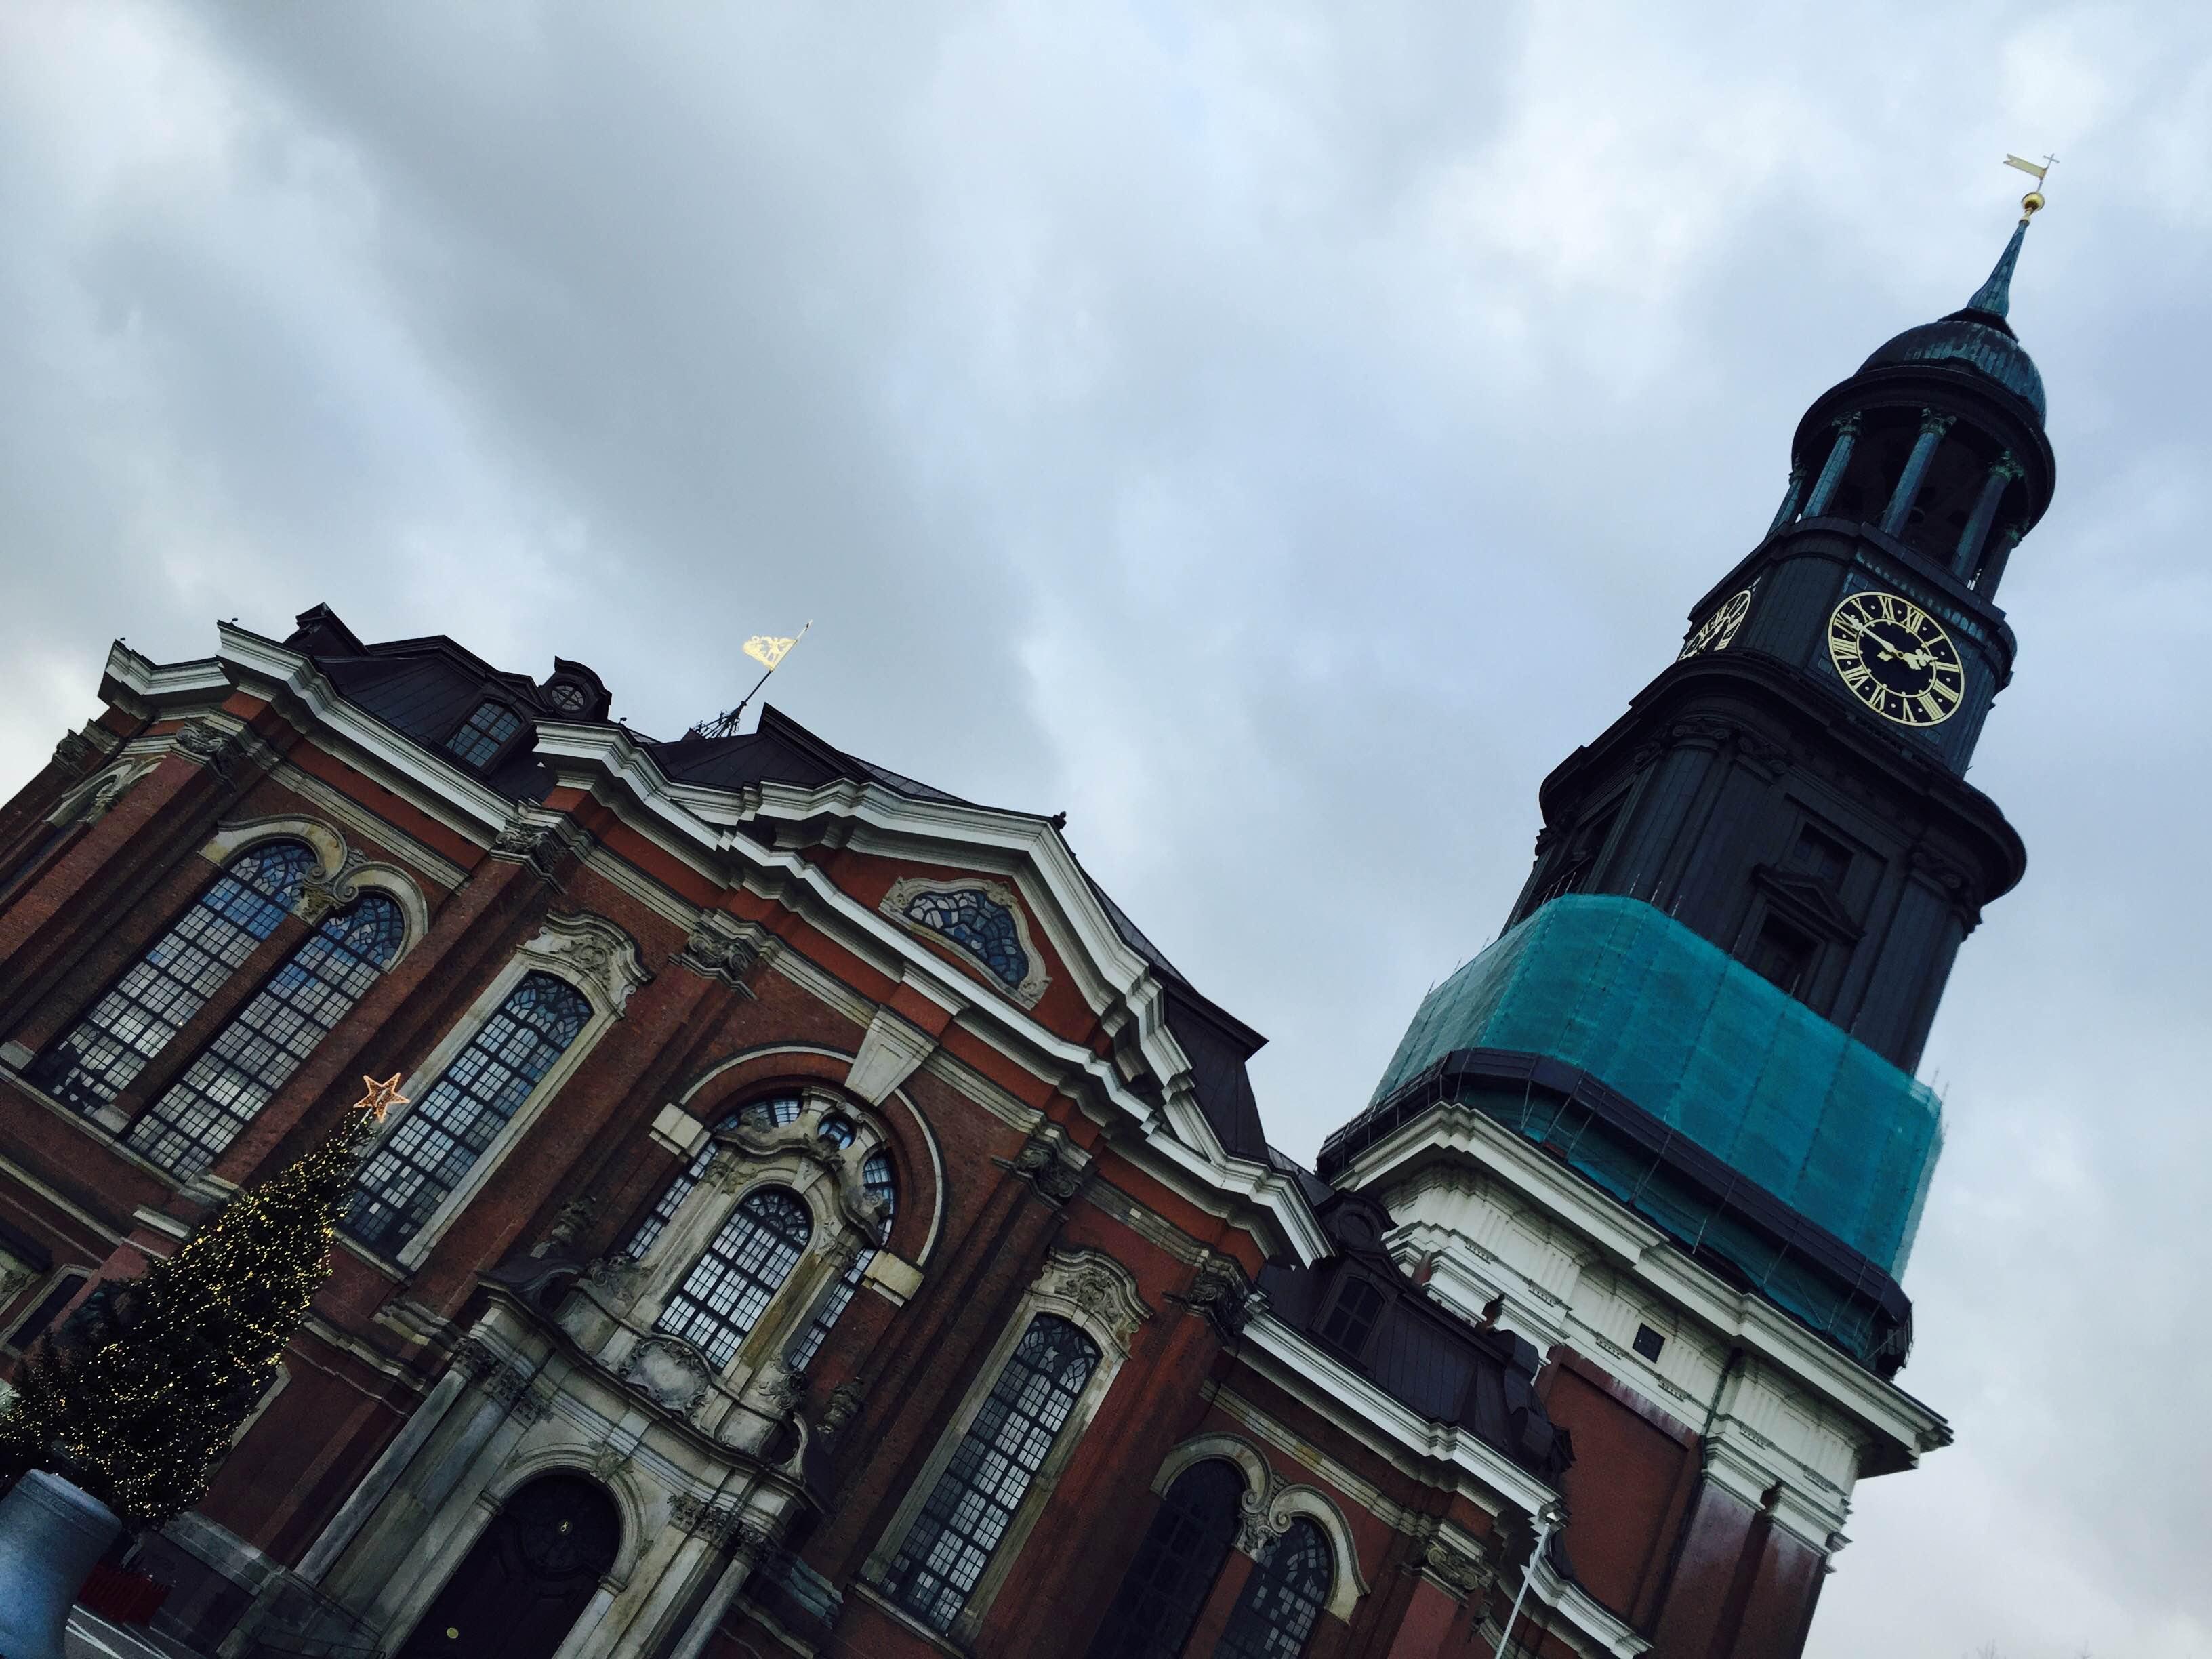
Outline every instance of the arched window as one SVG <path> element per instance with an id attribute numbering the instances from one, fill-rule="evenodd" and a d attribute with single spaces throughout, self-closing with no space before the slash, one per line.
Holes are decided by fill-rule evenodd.
<path id="1" fill-rule="evenodd" d="M 1089 1659 L 1177 1659 L 1232 1547 L 1245 1486 L 1241 1469 L 1221 1459 L 1209 1459 L 1184 1471 L 1170 1486 L 1143 1538 L 1089 1652 Z"/>
<path id="2" fill-rule="evenodd" d="M 520 717 L 503 703 L 489 700 L 482 702 L 446 742 L 447 749 L 465 763 L 480 770 L 489 764 L 504 749 L 522 726 Z"/>
<path id="3" fill-rule="evenodd" d="M 711 1136 L 703 1142 L 688 1166 L 672 1180 L 647 1215 L 639 1224 L 623 1249 L 632 1261 L 641 1261 L 708 1170 L 719 1147 Z M 736 1127 L 741 1115 L 735 1112 L 726 1115 L 714 1127 L 717 1132 Z"/>
<path id="4" fill-rule="evenodd" d="M 327 1034 L 352 1008 L 396 955 L 405 933 L 399 905 L 383 893 L 372 892 L 323 921 L 191 1062 L 184 1073 L 131 1127 L 126 1143 L 182 1177 L 210 1168 Z"/>
<path id="5" fill-rule="evenodd" d="M 696 1344 L 717 1368 L 726 1365 L 792 1272 L 812 1235 L 811 1218 L 804 1204 L 787 1188 L 765 1186 L 745 1195 L 666 1304 L 655 1328 Z"/>
<path id="6" fill-rule="evenodd" d="M 1332 1589 L 1334 1570 L 1328 1542 L 1319 1527 L 1310 1519 L 1299 1518 L 1273 1542 L 1248 1582 L 1216 1650 L 1218 1659 L 1300 1659 Z"/>
<path id="7" fill-rule="evenodd" d="M 823 1341 L 856 1293 L 877 1252 L 872 1248 L 862 1248 L 825 1297 L 803 1336 L 787 1356 L 787 1364 L 794 1370 L 804 1371 L 811 1365 Z M 867 1157 L 863 1164 L 863 1184 L 868 1195 L 881 1199 L 886 1206 L 878 1243 L 888 1237 L 896 1200 L 896 1185 L 890 1157 L 879 1151 Z"/>
<path id="8" fill-rule="evenodd" d="M 526 975 L 368 1161 L 343 1227 L 373 1249 L 395 1251 L 418 1232 L 471 1170 L 583 1027 L 592 1011 L 582 994 L 551 975 L 535 971 Z"/>
<path id="9" fill-rule="evenodd" d="M 33 1066 L 30 1080 L 88 1115 L 121 1094 L 289 913 L 304 878 L 319 862 L 304 842 L 285 840 L 262 843 L 235 858 L 195 902 Z"/>
<path id="10" fill-rule="evenodd" d="M 885 1574 L 884 1588 L 891 1599 L 939 1632 L 950 1629 L 974 1589 L 1100 1360 L 1100 1350 L 1076 1325 L 1051 1315 L 1039 1315 L 1026 1329 L 921 1509 Z"/>

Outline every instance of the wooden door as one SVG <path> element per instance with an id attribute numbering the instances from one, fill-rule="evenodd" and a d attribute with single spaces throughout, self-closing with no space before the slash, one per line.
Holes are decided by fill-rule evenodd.
<path id="1" fill-rule="evenodd" d="M 600 1487 L 581 1476 L 562 1474 L 544 1476 L 517 1491 L 481 1536 L 398 1652 L 402 1659 L 551 1659 L 616 1559 L 620 1540 L 619 1516 L 612 1501 Z"/>

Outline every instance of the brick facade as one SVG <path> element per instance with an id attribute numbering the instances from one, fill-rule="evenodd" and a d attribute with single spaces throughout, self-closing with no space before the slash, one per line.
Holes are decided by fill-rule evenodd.
<path id="1" fill-rule="evenodd" d="M 1083 1654 L 1162 1505 L 1163 1473 L 1212 1456 L 1233 1464 L 1247 1493 L 1225 1565 L 1199 1596 L 1184 1652 L 1213 1653 L 1275 1539 L 1310 1523 L 1330 1551 L 1326 1602 L 1302 1650 L 1311 1656 L 1489 1654 L 1526 1578 L 1514 1652 L 1756 1659 L 1798 1652 L 1833 1540 L 1807 1522 L 1786 1435 L 1714 1439 L 1711 1401 L 1674 1400 L 1601 1350 L 1456 1312 L 1420 1285 L 1387 1210 L 1267 1152 L 1242 1062 L 1258 1039 L 1205 1001 L 1086 881 L 1049 820 L 961 803 L 853 759 L 772 713 L 757 736 L 652 744 L 441 639 L 368 647 L 319 610 L 283 644 L 228 626 L 214 659 L 157 666 L 118 646 L 102 687 L 107 708 L 0 812 L 0 1091 L 9 1122 L 0 1177 L 4 1339 L 75 1273 L 125 1276 L 328 1130 L 368 1074 L 401 1074 L 416 1106 L 524 970 L 546 972 L 582 994 L 591 1018 L 426 1228 L 395 1250 L 346 1242 L 278 1380 L 195 1515 L 143 1545 L 140 1563 L 173 1583 L 172 1630 L 227 1655 L 301 1639 L 428 1654 L 494 1516 L 561 1471 L 595 1483 L 621 1514 L 616 1556 L 583 1588 L 562 1656 Z M 399 896 L 410 923 L 399 955 L 203 1173 L 182 1180 L 126 1145 L 127 1133 L 328 914 L 373 884 Z M 927 1484 L 1030 1320 L 1070 1322 L 1100 1355 L 1091 1382 L 947 1632 L 900 1607 L 885 1576 Z M 39 1087 L 36 1066 L 242 848 L 282 836 L 310 845 L 319 882 L 112 1099 L 90 1112 Z M 650 1325 L 686 1269 L 670 1240 L 705 1240 L 763 1180 L 803 1196 L 815 1221 L 805 1255 L 720 1372 Z M 1808 1339 L 1795 1358 L 1752 1352 L 1721 1385 L 1760 1384 L 1850 1448 L 1842 1480 L 1912 1460 L 1903 1399 Z M 1004 951 L 1017 911 L 1024 984 L 998 975 L 981 949 L 887 910 L 914 884 L 977 893 Z M 896 1209 L 880 1242 L 866 1237 L 852 1169 L 812 1127 L 843 1115 L 892 1170 Z M 487 772 L 446 750 L 448 732 L 483 698 L 522 714 L 524 734 Z M 801 1376 L 781 1359 L 854 1251 L 878 1252 Z M 619 1252 L 668 1185 L 708 1146 L 719 1157 L 640 1262 Z M 806 1103 L 793 1126 L 717 1133 L 741 1107 L 785 1096 Z M 1568 1518 L 1532 1562 L 1548 1508 Z"/>

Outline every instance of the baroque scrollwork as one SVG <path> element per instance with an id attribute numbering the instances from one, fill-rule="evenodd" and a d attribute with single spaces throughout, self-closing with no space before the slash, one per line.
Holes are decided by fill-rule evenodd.
<path id="1" fill-rule="evenodd" d="M 1480 1545 L 1471 1539 L 1463 1542 L 1438 1532 L 1431 1534 L 1420 1542 L 1416 1569 L 1462 1601 L 1486 1595 L 1498 1577 L 1496 1564 Z"/>
<path id="2" fill-rule="evenodd" d="M 1050 1203 L 1063 1204 L 1079 1191 L 1087 1173 L 1077 1160 L 1080 1155 L 1058 1125 L 1047 1121 L 1039 1124 L 1008 1167 L 1013 1175 L 1030 1182 Z"/>
<path id="3" fill-rule="evenodd" d="M 553 914 L 544 917 L 539 933 L 521 948 L 521 954 L 551 966 L 599 993 L 600 999 L 620 1017 L 632 992 L 649 980 L 635 943 L 625 931 L 607 919 L 586 914 Z"/>
<path id="4" fill-rule="evenodd" d="M 1170 1295 L 1169 1299 L 1207 1320 L 1224 1339 L 1232 1339 L 1240 1334 L 1251 1316 L 1255 1298 L 1241 1267 L 1232 1259 L 1214 1252 L 1200 1263 L 1189 1291 L 1182 1296 Z"/>
<path id="5" fill-rule="evenodd" d="M 744 981 L 763 959 L 762 945 L 750 935 L 738 930 L 738 924 L 716 912 L 707 912 L 688 935 L 683 950 L 670 957 L 673 963 L 719 981 L 750 997 L 752 994 Z"/>
<path id="6" fill-rule="evenodd" d="M 192 761 L 227 778 L 228 763 L 240 750 L 237 732 L 204 718 L 186 723 L 174 734 L 175 748 Z"/>
<path id="7" fill-rule="evenodd" d="M 711 1386 L 712 1375 L 705 1360 L 691 1345 L 665 1336 L 654 1336 L 640 1342 L 626 1359 L 620 1374 L 621 1380 L 662 1407 L 679 1416 L 687 1416 L 699 1403 Z"/>
<path id="8" fill-rule="evenodd" d="M 1139 1296 L 1135 1279 L 1121 1264 L 1100 1251 L 1054 1249 L 1034 1287 L 1039 1297 L 1056 1300 L 1081 1313 L 1109 1332 L 1116 1343 L 1126 1351 L 1135 1333 L 1153 1312 Z"/>

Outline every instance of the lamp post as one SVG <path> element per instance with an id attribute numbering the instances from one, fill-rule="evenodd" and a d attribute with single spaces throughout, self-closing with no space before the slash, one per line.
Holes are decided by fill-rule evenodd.
<path id="1" fill-rule="evenodd" d="M 1537 1564 L 1541 1558 L 1552 1534 L 1565 1525 L 1567 1516 L 1565 1510 L 1557 1501 L 1545 1503 L 1535 1516 L 1539 1529 L 1524 1571 L 1522 1583 L 1513 1603 L 1496 1650 L 1494 1659 L 1504 1659 L 1511 1638 L 1511 1631 L 1528 1593 Z"/>

